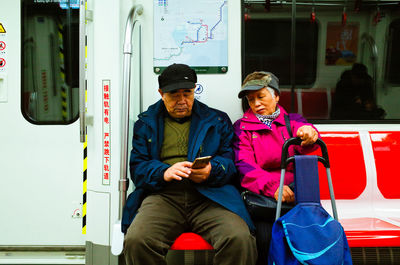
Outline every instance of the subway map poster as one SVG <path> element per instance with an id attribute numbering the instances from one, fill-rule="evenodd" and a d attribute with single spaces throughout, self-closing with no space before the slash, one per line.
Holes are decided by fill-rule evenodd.
<path id="1" fill-rule="evenodd" d="M 154 0 L 154 72 L 159 73 L 167 66 L 173 63 L 183 63 L 188 65 L 195 69 L 197 73 L 226 73 L 228 69 L 228 0 L 198 0 L 194 1 L 180 0 Z"/>

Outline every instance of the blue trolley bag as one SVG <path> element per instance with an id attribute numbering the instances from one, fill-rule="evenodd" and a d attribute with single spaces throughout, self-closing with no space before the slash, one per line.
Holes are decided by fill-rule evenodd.
<path id="1" fill-rule="evenodd" d="M 302 142 L 300 138 L 290 138 L 283 146 L 279 195 L 276 216 L 277 219 L 273 225 L 268 264 L 284 265 L 293 264 L 333 265 L 352 264 L 351 254 L 343 228 L 338 221 L 336 206 L 330 172 L 329 160 L 325 143 L 319 138 L 316 143 L 320 145 L 323 157 L 307 155 L 294 156 L 287 158 L 289 145 L 298 145 Z M 296 206 L 282 217 L 280 217 L 280 213 L 282 201 L 282 192 L 286 167 L 289 162 L 295 162 L 295 190 Z M 331 217 L 320 204 L 319 182 L 318 171 L 318 161 L 323 163 L 326 168 L 328 180 L 331 201 L 334 218 Z"/>

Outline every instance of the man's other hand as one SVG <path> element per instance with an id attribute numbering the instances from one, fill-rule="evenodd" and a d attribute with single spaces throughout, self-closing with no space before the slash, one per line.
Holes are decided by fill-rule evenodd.
<path id="1" fill-rule="evenodd" d="M 173 180 L 177 180 L 179 181 L 183 179 L 181 178 L 188 178 L 190 174 L 191 174 L 193 170 L 191 170 L 192 163 L 187 161 L 183 161 L 185 162 L 179 162 L 174 164 L 170 167 L 164 172 L 164 180 L 168 182 L 172 181 Z"/>

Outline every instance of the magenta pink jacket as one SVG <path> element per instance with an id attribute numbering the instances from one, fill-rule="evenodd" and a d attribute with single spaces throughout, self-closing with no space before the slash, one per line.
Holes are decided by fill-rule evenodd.
<path id="1" fill-rule="evenodd" d="M 235 162 L 237 168 L 241 176 L 241 186 L 256 193 L 263 194 L 272 198 L 279 185 L 280 177 L 281 169 L 280 171 L 282 148 L 283 144 L 290 137 L 285 124 L 284 115 L 288 113 L 280 106 L 280 115 L 272 123 L 270 129 L 258 119 L 250 109 L 244 113 L 243 117 L 234 123 L 235 138 L 234 142 Z M 311 125 L 316 129 L 312 124 L 296 121 L 291 119 L 290 123 L 293 135 L 295 137 L 299 128 L 304 125 Z M 285 186 L 293 182 L 293 167 L 291 163 L 287 169 L 285 177 Z M 297 146 L 296 149 L 301 154 L 305 154 L 317 149 L 316 145 L 303 147 Z M 289 150 L 289 156 L 294 155 L 294 149 L 292 146 Z"/>

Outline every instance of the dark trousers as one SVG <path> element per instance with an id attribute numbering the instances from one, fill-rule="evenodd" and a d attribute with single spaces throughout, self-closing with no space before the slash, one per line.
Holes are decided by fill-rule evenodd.
<path id="1" fill-rule="evenodd" d="M 268 264 L 268 259 L 269 247 L 271 239 L 272 229 L 273 224 L 272 222 L 260 221 L 255 221 L 254 223 L 256 227 L 256 238 L 257 250 L 258 254 L 257 265 L 264 265 Z"/>
<path id="2" fill-rule="evenodd" d="M 160 192 L 146 197 L 127 232 L 124 243 L 124 253 L 127 265 L 138 265 L 142 264 L 149 265 L 165 265 L 165 255 L 176 238 L 185 231 L 191 231 L 200 235 L 215 248 L 214 265 L 241 265 L 254 265 L 257 257 L 255 238 L 251 234 L 245 221 L 237 215 L 203 196 L 187 181 L 172 183 Z"/>

